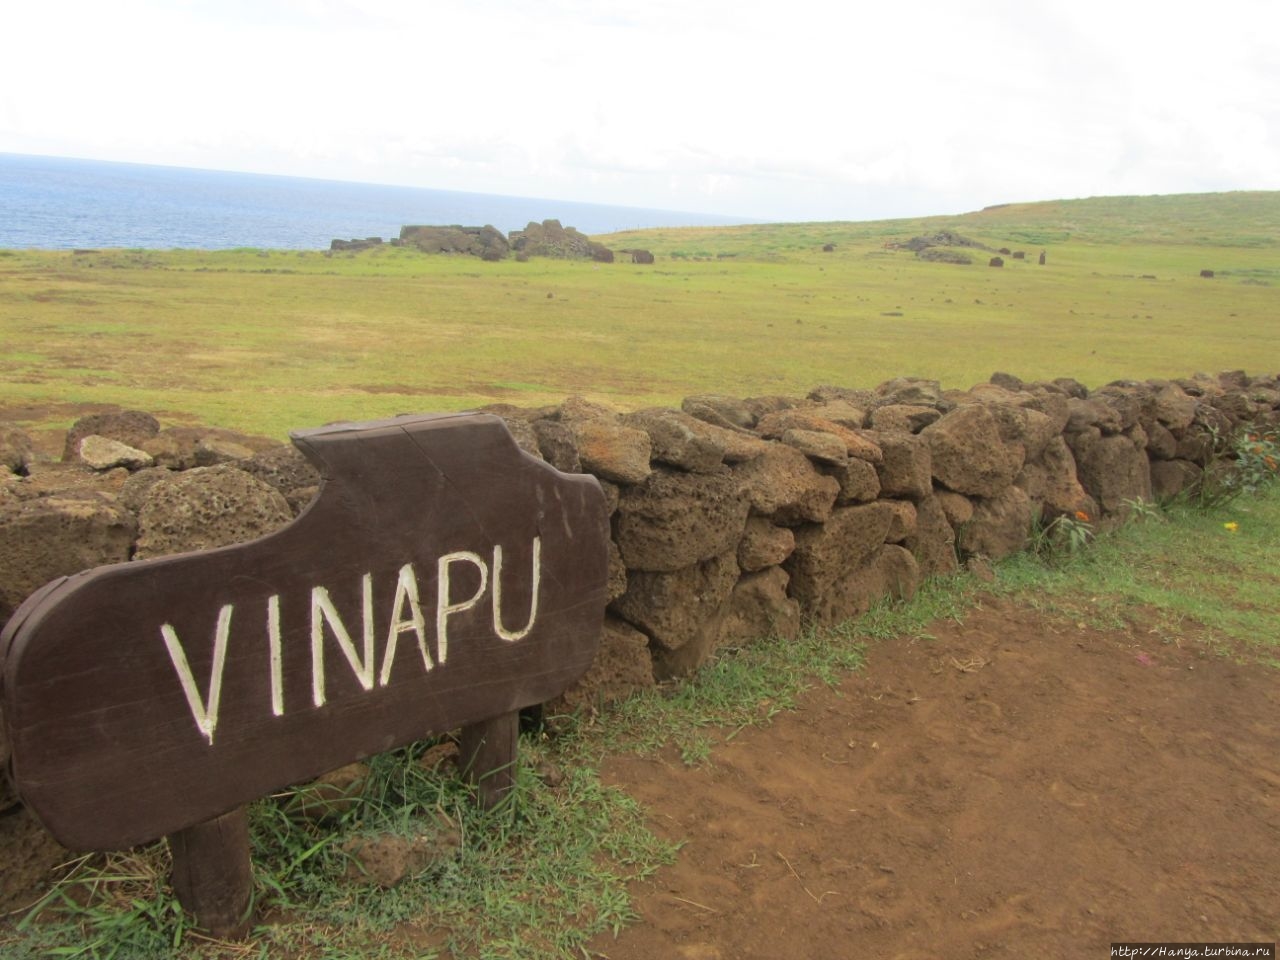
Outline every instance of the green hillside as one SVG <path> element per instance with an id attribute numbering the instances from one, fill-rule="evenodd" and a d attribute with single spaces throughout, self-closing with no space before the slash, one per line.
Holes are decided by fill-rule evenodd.
<path id="1" fill-rule="evenodd" d="M 1280 192 L 1076 200 L 1006 205 L 959 216 L 906 220 L 650 230 L 599 237 L 612 248 L 648 248 L 658 256 L 653 265 L 534 259 L 486 263 L 469 256 L 429 255 L 389 246 L 367 251 L 0 251 L 0 417 L 27 423 L 63 423 L 76 412 L 67 404 L 113 404 L 280 436 L 288 428 L 414 411 L 463 409 L 501 401 L 532 407 L 579 393 L 620 408 L 676 404 L 691 393 L 803 394 L 819 383 L 869 387 L 894 376 L 922 376 L 965 388 L 1001 369 L 1029 379 L 1070 375 L 1093 387 L 1117 378 L 1173 377 L 1232 368 L 1273 372 L 1280 363 Z M 917 256 L 910 241 L 946 231 L 978 246 L 937 246 Z M 969 257 L 968 266 L 924 258 L 939 254 Z M 997 270 L 986 264 L 1001 247 L 1011 251 Z"/>

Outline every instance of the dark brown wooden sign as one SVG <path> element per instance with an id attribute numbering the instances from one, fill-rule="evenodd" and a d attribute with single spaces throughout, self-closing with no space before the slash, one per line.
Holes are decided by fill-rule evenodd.
<path id="1" fill-rule="evenodd" d="M 556 696 L 588 668 L 598 645 L 605 602 L 608 524 L 603 494 L 593 477 L 565 475 L 519 450 L 500 419 L 482 414 L 407 418 L 298 432 L 292 439 L 325 477 L 318 500 L 290 527 L 252 543 L 200 553 L 103 567 L 49 584 L 22 604 L 0 636 L 0 699 L 12 747 L 12 778 L 21 797 L 63 844 L 81 850 L 120 849 L 213 820 L 268 792 L 431 734 L 468 726 L 478 750 L 488 721 Z"/>

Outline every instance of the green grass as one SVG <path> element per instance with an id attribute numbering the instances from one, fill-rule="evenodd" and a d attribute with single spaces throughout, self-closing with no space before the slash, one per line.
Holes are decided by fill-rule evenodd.
<path id="1" fill-rule="evenodd" d="M 999 572 L 1002 587 L 1022 600 L 1055 615 L 1110 628 L 1138 620 L 1151 625 L 1165 643 L 1202 642 L 1225 654 L 1280 666 L 1280 610 L 1274 600 L 1280 593 L 1280 489 L 1274 483 L 1259 496 L 1238 499 L 1205 511 L 1186 504 L 1174 504 L 1157 519 L 1144 521 L 1108 536 L 1101 536 L 1088 548 L 1046 567 L 1027 554 L 1004 561 Z"/>
<path id="2" fill-rule="evenodd" d="M 801 394 L 824 382 L 866 388 L 895 376 L 916 375 L 964 388 L 1001 369 L 1029 379 L 1072 375 L 1092 387 L 1117 378 L 1170 377 L 1249 366 L 1280 353 L 1280 192 L 1097 200 L 1018 205 L 957 217 L 866 223 L 799 224 L 645 231 L 602 238 L 614 246 L 648 246 L 660 257 L 652 267 L 543 260 L 495 263 L 390 248 L 330 256 L 318 251 L 10 251 L 0 265 L 0 407 L 28 404 L 46 408 L 27 422 L 64 427 L 74 412 L 58 404 L 107 403 L 155 411 L 169 422 L 192 420 L 282 437 L 286 429 L 407 412 L 464 409 L 500 401 L 533 407 L 579 393 L 624 409 L 673 404 L 694 393 Z M 1029 259 L 990 270 L 981 251 L 973 267 L 927 262 L 883 244 L 946 228 L 996 246 L 1026 246 Z M 1040 268 L 1032 240 L 1044 241 L 1049 263 Z M 1213 281 L 1199 278 L 1202 267 L 1218 271 Z M 671 259 L 679 251 L 713 259 Z"/>

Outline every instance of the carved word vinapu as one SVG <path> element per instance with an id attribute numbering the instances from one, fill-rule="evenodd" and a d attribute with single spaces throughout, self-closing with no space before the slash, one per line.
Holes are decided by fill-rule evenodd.
<path id="1" fill-rule="evenodd" d="M 497 638 L 510 644 L 524 639 L 534 627 L 537 617 L 541 575 L 541 538 L 532 539 L 532 585 L 527 617 L 523 625 L 513 630 L 504 622 L 502 585 L 503 549 L 499 544 L 493 547 L 491 564 L 478 554 L 467 550 L 448 553 L 437 558 L 437 594 L 434 606 L 434 634 L 429 633 L 416 571 L 410 562 L 399 568 L 379 663 L 372 573 L 361 576 L 360 646 L 324 585 L 310 589 L 309 610 L 311 661 L 311 705 L 319 709 L 326 703 L 325 635 L 331 635 L 364 692 L 389 684 L 399 642 L 408 633 L 416 643 L 424 674 L 447 663 L 449 652 L 449 618 L 478 606 L 487 591 L 490 596 L 492 631 Z M 162 624 L 159 631 L 199 732 L 211 747 L 217 726 L 228 645 L 236 604 L 227 602 L 218 611 L 213 638 L 213 656 L 205 694 L 200 693 L 181 638 L 171 624 Z M 285 713 L 280 595 L 274 593 L 266 598 L 265 634 L 269 654 L 272 715 L 279 717 Z M 470 597 L 454 599 L 451 592 L 452 569 L 461 564 L 473 566 L 479 575 L 479 584 Z M 434 636 L 434 651 L 428 638 Z"/>

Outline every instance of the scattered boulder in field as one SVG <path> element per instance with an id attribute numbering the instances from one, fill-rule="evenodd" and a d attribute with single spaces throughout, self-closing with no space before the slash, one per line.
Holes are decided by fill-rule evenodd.
<path id="1" fill-rule="evenodd" d="M 539 256 L 563 259 L 592 259 L 597 250 L 602 251 L 607 249 L 590 241 L 588 237 L 572 227 L 563 227 L 558 219 L 548 219 L 539 223 L 531 221 L 523 230 L 513 231 L 510 235 L 511 249 L 527 256 Z"/>
<path id="2" fill-rule="evenodd" d="M 1002 257 L 998 256 L 992 256 L 989 261 L 989 267 L 1004 267 L 1004 261 Z"/>
<path id="3" fill-rule="evenodd" d="M 285 810 L 293 817 L 303 819 L 318 825 L 331 822 L 354 810 L 359 802 L 371 769 L 363 763 L 355 762 L 324 774 L 310 783 L 297 787 L 285 803 Z"/>
<path id="4" fill-rule="evenodd" d="M 414 247 L 424 253 L 463 254 L 483 258 L 487 251 L 501 259 L 509 254 L 511 245 L 502 233 L 491 225 L 479 226 L 462 226 L 408 225 L 401 228 L 399 239 L 402 245 Z"/>
<path id="5" fill-rule="evenodd" d="M 637 264 L 654 264 L 655 258 L 651 251 L 640 249 L 635 249 L 630 251 L 632 263 Z"/>
<path id="6" fill-rule="evenodd" d="M 341 849 L 347 860 L 347 879 L 369 882 L 383 889 L 394 889 L 405 879 L 432 870 L 440 870 L 460 856 L 463 842 L 461 828 L 451 821 L 440 818 L 424 818 L 412 835 L 390 833 L 373 836 L 360 836 L 344 842 Z"/>
<path id="7" fill-rule="evenodd" d="M 1215 274 L 1215 271 L 1211 269 L 1202 269 L 1199 274 L 1201 278 L 1214 278 Z"/>

